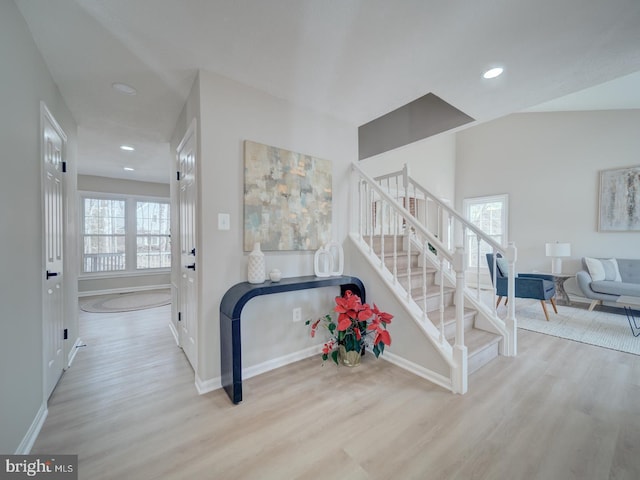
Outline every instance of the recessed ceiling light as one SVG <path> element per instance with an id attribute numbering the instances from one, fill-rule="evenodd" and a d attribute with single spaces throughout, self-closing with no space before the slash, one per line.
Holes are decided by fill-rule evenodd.
<path id="1" fill-rule="evenodd" d="M 134 147 L 127 145 L 121 145 L 120 148 L 121 150 L 128 151 L 134 151 L 135 149 Z"/>
<path id="2" fill-rule="evenodd" d="M 131 167 L 124 167 L 123 169 L 126 171 L 135 171 L 135 169 Z"/>
<path id="3" fill-rule="evenodd" d="M 492 79 L 497 77 L 503 73 L 504 69 L 501 67 L 494 67 L 484 72 L 483 77 L 483 78 L 488 79 Z"/>
<path id="4" fill-rule="evenodd" d="M 117 82 L 112 84 L 112 88 L 118 92 L 126 95 L 130 95 L 132 96 L 137 94 L 137 90 L 133 87 L 127 84 Z"/>

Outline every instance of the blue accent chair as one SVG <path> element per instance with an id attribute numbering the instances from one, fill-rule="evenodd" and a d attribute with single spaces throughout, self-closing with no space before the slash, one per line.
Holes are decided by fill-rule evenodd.
<path id="1" fill-rule="evenodd" d="M 546 300 L 550 301 L 555 313 L 558 314 L 555 298 L 556 292 L 554 275 L 534 274 L 518 274 L 515 278 L 515 298 L 528 298 L 540 300 L 541 305 L 547 321 L 549 321 L 549 317 L 546 305 Z M 508 263 L 498 254 L 496 261 L 496 283 L 495 287 L 498 298 L 496 308 L 500 305 L 502 298 L 508 296 Z M 494 274 L 493 271 L 494 263 L 493 254 L 489 253 L 486 256 L 490 274 L 493 283 Z M 507 300 L 504 301 L 506 306 Z"/>

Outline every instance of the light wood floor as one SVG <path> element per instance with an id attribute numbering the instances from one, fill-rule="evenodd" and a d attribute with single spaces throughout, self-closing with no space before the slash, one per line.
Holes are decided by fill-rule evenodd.
<path id="1" fill-rule="evenodd" d="M 472 376 L 466 396 L 453 395 L 382 360 L 366 356 L 361 367 L 351 369 L 320 365 L 320 358 L 310 358 L 247 380 L 244 384 L 244 402 L 234 407 L 221 389 L 199 397 L 194 387 L 193 373 L 168 330 L 169 306 L 124 314 L 81 314 L 81 338 L 86 343 L 59 384 L 50 401 L 48 417 L 32 453 L 78 454 L 80 479 L 263 479 L 542 479 L 640 479 L 640 357 L 520 330 L 518 358 L 499 358 Z"/>

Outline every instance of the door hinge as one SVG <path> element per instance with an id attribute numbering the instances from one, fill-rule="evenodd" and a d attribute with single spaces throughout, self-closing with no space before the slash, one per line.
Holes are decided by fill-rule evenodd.
<path id="1" fill-rule="evenodd" d="M 177 181 L 180 181 L 180 173 L 178 170 L 176 173 Z"/>
<path id="2" fill-rule="evenodd" d="M 63 339 L 66 340 L 68 339 L 68 329 L 65 328 L 63 331 Z"/>
<path id="3" fill-rule="evenodd" d="M 64 161 L 62 163 L 62 172 L 65 173 L 67 172 L 67 163 L 68 162 Z"/>
<path id="4" fill-rule="evenodd" d="M 178 321 L 181 321 L 181 312 L 178 312 Z"/>

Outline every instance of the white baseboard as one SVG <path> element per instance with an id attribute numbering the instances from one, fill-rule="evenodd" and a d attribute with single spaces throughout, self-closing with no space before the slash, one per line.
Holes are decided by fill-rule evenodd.
<path id="1" fill-rule="evenodd" d="M 82 297 L 102 295 L 111 294 L 128 293 L 132 293 L 136 292 L 158 290 L 171 289 L 171 284 L 163 284 L 161 285 L 146 286 L 132 287 L 127 287 L 111 289 L 88 291 L 78 292 L 78 297 Z"/>
<path id="2" fill-rule="evenodd" d="M 321 353 L 322 349 L 322 345 L 316 345 L 302 350 L 255 365 L 242 369 L 242 379 L 244 380 L 306 358 Z M 203 394 L 217 389 L 222 388 L 221 377 L 217 377 L 207 380 L 201 380 L 196 374 L 196 388 L 199 394 Z"/>
<path id="3" fill-rule="evenodd" d="M 16 455 L 28 455 L 30 452 L 48 415 L 48 411 L 46 401 L 43 402 L 38 412 L 26 434 L 15 452 Z"/>
<path id="4" fill-rule="evenodd" d="M 243 380 L 266 372 L 312 356 L 321 353 L 322 349 L 322 345 L 317 345 L 295 352 L 243 369 L 242 374 Z"/>
<path id="5" fill-rule="evenodd" d="M 379 357 L 397 366 L 452 392 L 452 383 L 451 379 L 417 364 L 414 363 L 404 358 L 389 352 L 386 352 Z"/>
<path id="6" fill-rule="evenodd" d="M 220 376 L 212 379 L 204 380 L 200 379 L 196 373 L 195 380 L 195 386 L 197 391 L 200 395 L 222 388 L 221 380 L 222 380 Z"/>
<path id="7" fill-rule="evenodd" d="M 169 327 L 176 343 L 176 345 L 180 346 L 179 337 L 179 336 L 178 332 L 173 323 L 174 322 L 170 322 L 169 325 Z"/>
<path id="8" fill-rule="evenodd" d="M 77 353 L 82 342 L 79 336 L 74 343 L 74 344 L 71 350 L 68 355 L 67 369 L 69 367 L 70 367 Z"/>

